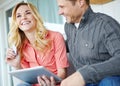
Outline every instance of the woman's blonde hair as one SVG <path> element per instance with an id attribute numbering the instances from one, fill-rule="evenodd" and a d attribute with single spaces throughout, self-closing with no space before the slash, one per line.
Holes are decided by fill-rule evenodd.
<path id="1" fill-rule="evenodd" d="M 12 12 L 12 19 L 10 29 L 10 31 L 8 35 L 8 41 L 10 46 L 12 46 L 14 44 L 17 48 L 19 52 L 22 50 L 23 44 L 26 38 L 26 37 L 23 31 L 20 30 L 17 23 L 16 22 L 16 12 L 19 7 L 23 5 L 27 5 L 31 10 L 34 17 L 36 21 L 36 28 L 35 39 L 35 43 L 34 43 L 36 48 L 41 51 L 43 51 L 47 48 L 50 47 L 49 42 L 50 42 L 49 39 L 45 39 L 46 36 L 48 32 L 48 30 L 44 27 L 43 22 L 36 7 L 34 6 L 30 3 L 26 3 L 22 2 L 23 3 L 18 3 L 14 8 Z"/>

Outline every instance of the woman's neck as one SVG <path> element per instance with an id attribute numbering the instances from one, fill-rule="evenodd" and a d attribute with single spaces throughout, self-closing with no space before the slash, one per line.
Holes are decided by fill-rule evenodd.
<path id="1" fill-rule="evenodd" d="M 25 33 L 26 36 L 30 43 L 30 44 L 34 45 L 35 39 L 35 32 L 30 32 L 32 33 Z"/>

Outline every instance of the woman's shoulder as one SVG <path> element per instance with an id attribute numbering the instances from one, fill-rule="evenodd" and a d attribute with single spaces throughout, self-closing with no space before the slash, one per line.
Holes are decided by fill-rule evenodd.
<path id="1" fill-rule="evenodd" d="M 62 36 L 62 34 L 60 32 L 56 31 L 48 30 L 48 34 L 51 36 L 55 37 L 58 36 Z"/>

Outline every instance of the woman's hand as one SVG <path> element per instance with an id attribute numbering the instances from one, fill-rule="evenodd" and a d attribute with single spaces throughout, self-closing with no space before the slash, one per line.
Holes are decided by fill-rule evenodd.
<path id="1" fill-rule="evenodd" d="M 5 61 L 11 66 L 17 68 L 15 69 L 20 69 L 21 68 L 20 63 L 20 58 L 17 54 L 17 52 L 16 54 L 12 48 L 9 48 L 7 51 Z"/>
<path id="2" fill-rule="evenodd" d="M 39 85 L 42 86 L 56 86 L 56 83 L 53 77 L 48 78 L 48 77 L 44 75 L 41 77 L 39 76 L 37 77 Z"/>

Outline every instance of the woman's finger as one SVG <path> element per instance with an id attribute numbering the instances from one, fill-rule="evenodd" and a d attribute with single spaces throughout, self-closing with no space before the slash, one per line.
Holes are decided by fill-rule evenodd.
<path id="1" fill-rule="evenodd" d="M 51 86 L 55 86 L 56 84 L 55 79 L 51 76 L 50 78 L 51 82 Z"/>
<path id="2" fill-rule="evenodd" d="M 44 74 L 42 77 L 43 81 L 44 79 L 45 85 L 50 86 L 51 86 L 51 82 Z"/>
<path id="3" fill-rule="evenodd" d="M 39 76 L 37 77 L 39 85 L 42 86 L 47 86 L 47 85 L 43 78 Z"/>

